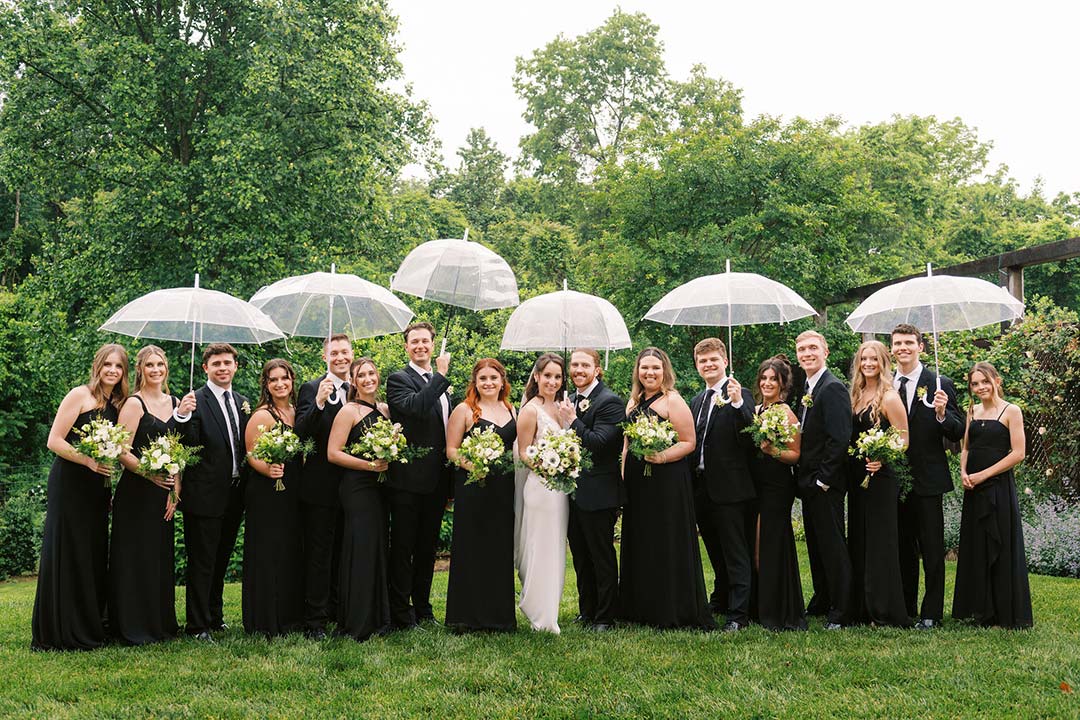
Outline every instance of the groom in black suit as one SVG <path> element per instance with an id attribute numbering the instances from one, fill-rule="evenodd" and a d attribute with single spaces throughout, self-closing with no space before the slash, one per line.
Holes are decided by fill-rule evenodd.
<path id="1" fill-rule="evenodd" d="M 338 412 L 345 404 L 349 389 L 348 372 L 354 356 L 351 340 L 344 334 L 335 334 L 325 340 L 323 358 L 327 366 L 327 373 L 303 384 L 300 388 L 296 411 L 295 428 L 299 437 L 314 439 L 315 451 L 305 459 L 300 495 L 302 507 L 305 563 L 305 632 L 315 640 L 326 637 L 326 626 L 336 604 L 337 575 L 342 529 L 342 514 L 339 496 L 339 486 L 343 469 L 327 461 L 327 445 L 331 428 Z"/>
<path id="2" fill-rule="evenodd" d="M 728 353 L 724 344 L 719 338 L 706 338 L 695 345 L 694 352 L 695 365 L 707 387 L 691 400 L 691 409 L 695 422 L 697 447 L 688 457 L 694 479 L 694 500 L 697 523 L 716 577 L 714 589 L 710 602 L 712 609 L 726 612 L 725 632 L 732 632 L 745 628 L 749 624 L 752 572 L 748 525 L 756 494 L 749 464 L 754 445 L 751 437 L 742 431 L 750 424 L 753 416 L 752 403 L 745 402 L 739 382 L 726 374 Z"/>
<path id="3" fill-rule="evenodd" d="M 894 387 L 908 407 L 909 443 L 907 452 L 912 478 L 912 489 L 899 505 L 899 546 L 902 580 L 908 616 L 916 617 L 919 580 L 919 556 L 922 555 L 926 588 L 916 628 L 929 629 L 940 624 L 943 616 L 945 569 L 944 529 L 942 500 L 944 493 L 951 492 L 954 486 L 944 448 L 944 440 L 959 442 L 964 435 L 964 419 L 958 408 L 954 384 L 948 377 L 940 376 L 941 390 L 937 389 L 938 376 L 922 364 L 919 359 L 924 347 L 922 333 L 911 324 L 900 324 L 891 332 L 891 351 L 897 362 Z M 927 404 L 927 397 L 932 398 L 932 404 Z"/>
<path id="4" fill-rule="evenodd" d="M 570 357 L 570 376 L 577 391 L 558 409 L 563 426 L 574 430 L 592 458 L 593 467 L 582 472 L 577 482 L 577 490 L 570 503 L 568 535 L 577 581 L 579 600 L 579 621 L 595 630 L 608 630 L 613 626 L 618 610 L 618 571 L 614 541 L 614 528 L 624 496 L 620 473 L 620 458 L 623 444 L 621 425 L 625 420 L 624 404 L 620 398 L 603 383 L 599 355 L 594 349 L 576 349 Z"/>
<path id="5" fill-rule="evenodd" d="M 802 399 L 796 411 L 802 428 L 801 454 L 797 478 L 798 492 L 803 502 L 809 558 L 817 602 L 827 607 L 825 629 L 838 629 L 851 620 L 852 595 L 852 567 L 845 538 L 844 522 L 847 452 L 852 433 L 852 413 L 850 397 L 846 386 L 828 370 L 825 363 L 829 353 L 827 342 L 820 333 L 811 330 L 801 333 L 796 340 L 796 357 L 807 378 Z"/>
<path id="6" fill-rule="evenodd" d="M 208 377 L 207 384 L 185 396 L 185 405 L 194 401 L 194 411 L 186 416 L 177 415 L 186 445 L 201 446 L 199 462 L 184 472 L 180 503 L 184 516 L 184 537 L 187 554 L 186 591 L 186 632 L 200 639 L 211 640 L 210 631 L 225 630 L 222 598 L 225 573 L 233 550 L 244 510 L 244 434 L 251 409 L 247 398 L 234 392 L 231 383 L 237 368 L 237 352 L 230 344 L 216 343 L 205 348 L 202 366 Z"/>
<path id="7" fill-rule="evenodd" d="M 391 618 L 397 628 L 407 628 L 422 622 L 435 622 L 430 597 L 436 548 L 445 506 L 450 493 L 451 471 L 446 467 L 445 428 L 450 409 L 448 372 L 450 356 L 444 353 L 436 358 L 434 373 L 431 364 L 434 341 L 434 327 L 428 322 L 416 322 L 404 329 L 405 348 L 410 360 L 409 365 L 390 375 L 387 381 L 386 393 L 391 419 L 399 423 L 410 446 L 430 448 L 426 455 L 407 464 L 391 463 L 387 492 L 390 514 L 389 591 Z"/>

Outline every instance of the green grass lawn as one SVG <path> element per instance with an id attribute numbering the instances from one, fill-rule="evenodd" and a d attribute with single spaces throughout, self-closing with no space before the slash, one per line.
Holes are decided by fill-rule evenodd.
<path id="1" fill-rule="evenodd" d="M 815 619 L 810 632 L 774 634 L 755 627 L 735 635 L 622 629 L 598 636 L 571 625 L 577 609 L 572 571 L 569 567 L 560 638 L 530 631 L 520 615 L 518 634 L 458 636 L 439 628 L 400 633 L 361 644 L 339 638 L 317 643 L 298 636 L 270 642 L 246 637 L 240 629 L 240 585 L 226 586 L 226 616 L 233 627 L 210 646 L 185 639 L 149 648 L 112 647 L 89 653 L 30 653 L 29 648 L 34 582 L 24 579 L 0 584 L 0 714 L 6 717 L 568 717 L 1080 717 L 1080 581 L 1032 576 L 1035 628 L 1022 632 L 966 628 L 948 621 L 943 629 L 931 632 L 865 628 L 826 633 Z M 437 616 L 444 608 L 447 574 L 438 573 L 434 591 Z M 1078 689 L 1072 695 L 1061 690 L 1062 681 Z M 182 620 L 183 598 L 179 587 L 178 604 Z M 804 563 L 804 588 L 810 585 Z"/>

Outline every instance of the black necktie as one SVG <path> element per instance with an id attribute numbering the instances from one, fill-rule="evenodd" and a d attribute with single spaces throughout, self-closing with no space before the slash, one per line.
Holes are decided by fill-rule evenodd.
<path id="1" fill-rule="evenodd" d="M 910 407 L 908 399 L 907 385 L 909 378 L 905 376 L 901 376 L 899 379 L 899 394 L 901 399 L 904 404 L 906 411 L 910 411 Z"/>
<path id="2" fill-rule="evenodd" d="M 425 382 L 426 383 L 430 383 L 430 382 L 432 378 L 432 373 L 428 372 L 425 372 L 421 374 Z"/>
<path id="3" fill-rule="evenodd" d="M 700 466 L 702 461 L 704 446 L 704 439 L 709 417 L 710 407 L 716 391 L 709 387 L 705 394 L 696 423 L 696 436 L 697 448 L 696 457 L 698 462 L 695 467 Z"/>
<path id="4" fill-rule="evenodd" d="M 233 453 L 234 467 L 239 468 L 243 454 L 242 446 L 240 441 L 239 432 L 238 416 L 236 408 L 235 400 L 231 391 L 224 391 L 227 418 L 232 432 L 231 440 Z"/>
<path id="5" fill-rule="evenodd" d="M 343 382 L 338 393 L 339 400 L 343 403 L 347 401 L 351 387 L 348 382 Z"/>

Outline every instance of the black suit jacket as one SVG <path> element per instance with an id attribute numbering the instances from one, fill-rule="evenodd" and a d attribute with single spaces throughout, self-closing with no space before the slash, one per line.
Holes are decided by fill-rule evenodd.
<path id="1" fill-rule="evenodd" d="M 570 426 L 580 438 L 583 446 L 591 455 L 593 466 L 579 477 L 573 501 L 581 510 L 593 511 L 620 507 L 625 494 L 621 483 L 620 462 L 623 440 L 621 425 L 625 420 L 624 402 L 602 382 L 598 382 L 588 399 L 588 407 L 583 411 L 579 410 L 579 415 Z M 575 400 L 576 394 L 570 398 Z"/>
<path id="2" fill-rule="evenodd" d="M 336 416 L 344 404 L 344 400 L 335 404 L 326 403 L 321 411 L 315 402 L 319 385 L 328 375 L 324 375 L 303 384 L 300 389 L 296 409 L 295 431 L 303 439 L 313 439 L 316 450 L 305 459 L 300 494 L 301 500 L 309 504 L 326 507 L 337 507 L 340 503 L 338 491 L 344 469 L 327 461 L 327 450 L 329 435 Z"/>
<path id="3" fill-rule="evenodd" d="M 392 374 L 387 379 L 386 394 L 391 420 L 402 424 L 402 430 L 410 446 L 431 448 L 424 457 L 405 464 L 391 463 L 388 483 L 391 487 L 416 493 L 429 493 L 435 491 L 441 478 L 449 472 L 445 465 L 445 428 L 439 398 L 445 395 L 451 408 L 448 392 L 450 382 L 442 375 L 434 371 L 431 381 L 427 382 L 410 365 Z"/>
<path id="4" fill-rule="evenodd" d="M 742 405 L 738 410 L 729 404 L 713 408 L 703 437 L 704 473 L 701 479 L 709 499 L 717 503 L 732 503 L 750 500 L 757 497 L 750 469 L 750 460 L 754 447 L 752 437 L 741 431 L 753 421 L 753 403 L 745 396 Z M 704 390 L 691 400 L 691 409 L 695 423 L 703 410 Z M 698 454 L 696 450 L 686 457 L 692 472 L 696 476 Z M 727 398 L 727 384 L 722 389 L 722 397 Z"/>
<path id="5" fill-rule="evenodd" d="M 931 400 L 936 390 L 937 375 L 924 366 L 915 388 L 907 388 L 909 393 L 914 392 L 908 417 L 909 423 L 909 446 L 907 454 L 912 476 L 912 489 L 915 494 L 928 496 L 944 494 L 953 490 L 954 486 L 945 452 L 943 439 L 959 442 L 964 435 L 964 418 L 958 408 L 955 387 L 952 381 L 945 376 L 941 377 L 942 390 L 948 395 L 944 421 L 938 423 L 933 407 L 928 407 L 918 398 L 919 388 L 925 388 L 926 400 Z"/>
<path id="6" fill-rule="evenodd" d="M 186 444 L 200 446 L 199 462 L 184 472 L 181 493 L 181 509 L 201 516 L 216 517 L 224 515 L 228 502 L 230 489 L 233 483 L 232 472 L 233 459 L 226 419 L 217 399 L 208 386 L 205 385 L 196 391 L 196 408 L 189 420 L 180 426 Z M 235 392 L 241 448 L 243 445 L 248 415 L 244 410 L 244 406 L 249 400 Z M 248 469 L 241 458 L 240 479 L 243 480 Z"/>
<path id="7" fill-rule="evenodd" d="M 852 412 L 849 394 L 846 385 L 826 369 L 815 386 L 812 395 L 812 406 L 804 413 L 801 404 L 795 411 L 802 425 L 801 455 L 797 475 L 799 492 L 804 498 L 813 492 L 822 492 L 817 486 L 818 481 L 837 491 L 846 491 L 847 451 L 852 435 Z"/>

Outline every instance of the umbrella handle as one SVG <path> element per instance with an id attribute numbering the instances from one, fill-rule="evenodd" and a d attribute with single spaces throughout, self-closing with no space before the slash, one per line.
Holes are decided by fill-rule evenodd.
<path id="1" fill-rule="evenodd" d="M 926 407 L 930 408 L 934 408 L 934 404 L 931 400 L 930 402 L 925 396 L 922 400 L 922 402 Z M 942 389 L 940 375 L 936 376 L 936 390 L 940 391 Z"/>

